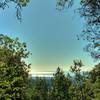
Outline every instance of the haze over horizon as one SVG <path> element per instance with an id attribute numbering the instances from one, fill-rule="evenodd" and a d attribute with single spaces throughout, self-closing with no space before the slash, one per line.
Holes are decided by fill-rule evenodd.
<path id="1" fill-rule="evenodd" d="M 19 37 L 19 39 L 27 44 L 28 50 L 32 52 L 32 54 L 27 61 L 27 62 L 32 64 L 31 67 L 31 73 L 45 72 L 45 73 L 50 72 L 54 72 L 58 66 L 65 71 L 65 72 L 69 70 L 69 67 L 73 64 L 73 60 L 78 59 L 83 61 L 84 67 L 83 65 L 83 70 L 89 70 L 97 63 L 93 61 L 93 60 L 87 53 L 83 51 L 83 48 L 86 44 L 86 42 L 81 40 L 77 40 L 77 39 L 76 35 L 81 33 L 82 29 L 83 29 L 84 25 L 83 19 L 79 17 L 79 16 L 76 12 L 75 14 L 73 10 L 74 8 L 79 5 L 75 4 L 71 9 L 65 9 L 64 11 L 60 12 L 56 10 L 56 0 L 45 0 L 41 2 L 41 0 L 31 0 L 29 5 L 22 11 L 23 19 L 21 23 L 16 19 L 16 16 L 14 16 L 15 12 L 15 8 L 14 10 L 12 6 L 4 11 L 0 11 L 0 33 L 2 34 L 6 34 L 12 38 Z"/>

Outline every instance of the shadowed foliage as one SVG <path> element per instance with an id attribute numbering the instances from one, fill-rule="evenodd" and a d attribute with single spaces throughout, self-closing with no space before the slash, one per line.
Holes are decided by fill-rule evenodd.
<path id="1" fill-rule="evenodd" d="M 54 77 L 52 81 L 52 86 L 50 100 L 68 100 L 70 98 L 69 95 L 69 88 L 71 83 L 69 79 L 65 76 L 63 71 L 58 67 L 56 73 L 55 72 Z"/>
<path id="2" fill-rule="evenodd" d="M 4 10 L 5 8 L 9 8 L 12 4 L 15 8 L 16 10 L 16 15 L 18 20 L 21 21 L 22 17 L 21 12 L 23 7 L 26 7 L 30 0 L 0 0 L 0 8 Z"/>
<path id="3" fill-rule="evenodd" d="M 99 60 L 100 58 L 100 0 L 80 0 L 80 8 L 78 8 L 78 13 L 80 13 L 80 16 L 83 17 L 86 23 L 85 22 L 85 27 L 82 32 L 78 37 L 82 38 L 82 39 L 87 41 L 87 44 L 85 48 L 84 49 L 85 51 L 89 53 L 94 60 Z M 57 7 L 58 9 L 61 8 L 60 10 L 63 10 L 65 6 L 71 7 L 74 3 L 72 2 L 76 0 L 57 0 Z"/>
<path id="4" fill-rule="evenodd" d="M 20 43 L 17 37 L 15 40 L 10 38 L 10 37 L 0 34 L 0 100 L 25 100 L 26 92 L 25 92 L 27 88 L 27 82 L 29 69 L 29 65 L 26 64 L 24 60 L 24 59 L 28 57 L 29 53 L 26 48 L 26 44 L 24 43 Z"/>

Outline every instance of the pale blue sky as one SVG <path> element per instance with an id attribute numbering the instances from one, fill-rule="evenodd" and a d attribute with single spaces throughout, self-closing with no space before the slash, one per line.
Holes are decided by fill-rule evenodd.
<path id="1" fill-rule="evenodd" d="M 84 70 L 87 66 L 87 69 L 93 66 L 94 64 L 93 60 L 87 53 L 83 51 L 83 47 L 84 47 L 86 43 L 83 41 L 82 40 L 78 41 L 76 37 L 77 34 L 81 33 L 82 29 L 83 25 L 84 27 L 82 20 L 77 13 L 74 13 L 73 8 L 75 8 L 75 6 L 71 9 L 65 9 L 64 11 L 60 12 L 56 10 L 56 0 L 31 0 L 30 5 L 29 3 L 28 7 L 24 8 L 22 12 L 23 17 L 23 21 L 21 23 L 17 20 L 15 15 L 15 11 L 14 7 L 9 7 L 11 8 L 4 10 L 6 11 L 0 11 L 0 33 L 9 35 L 11 37 L 16 38 L 14 37 L 19 37 L 20 40 L 27 43 L 28 47 L 28 49 L 32 52 L 32 56 L 27 60 L 28 62 L 32 63 L 32 64 L 31 68 L 33 72 L 42 72 L 55 71 L 58 66 L 62 68 L 64 71 L 68 70 L 74 59 L 81 59 L 86 67 L 84 67 Z"/>

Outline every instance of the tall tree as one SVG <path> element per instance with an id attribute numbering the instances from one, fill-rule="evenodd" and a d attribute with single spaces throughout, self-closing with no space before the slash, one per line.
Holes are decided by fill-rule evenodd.
<path id="1" fill-rule="evenodd" d="M 94 84 L 93 83 L 93 88 L 94 96 L 95 100 L 99 100 L 100 98 L 100 76 L 98 77 L 97 78 Z"/>
<path id="2" fill-rule="evenodd" d="M 90 78 L 92 83 L 96 83 L 95 82 L 99 77 L 100 79 L 100 63 L 96 65 L 95 66 L 90 72 Z"/>
<path id="3" fill-rule="evenodd" d="M 89 53 L 92 57 L 93 58 L 96 60 L 99 60 L 100 58 L 100 0 L 81 0 L 81 3 L 80 14 L 86 21 L 86 26 L 84 30 L 83 28 L 83 33 L 81 35 L 87 42 L 87 46 L 85 47 L 85 51 L 89 52 Z"/>
<path id="4" fill-rule="evenodd" d="M 54 77 L 52 81 L 52 87 L 50 100 L 69 100 L 69 92 L 70 80 L 66 77 L 65 76 L 63 71 L 58 67 L 56 73 L 55 72 Z"/>
<path id="5" fill-rule="evenodd" d="M 45 78 L 41 78 L 37 77 L 35 81 L 34 87 L 33 94 L 31 98 L 33 100 L 48 100 L 49 99 L 48 96 L 48 86 L 47 82 Z"/>
<path id="6" fill-rule="evenodd" d="M 15 40 L 5 35 L 0 34 L 0 100 L 25 100 L 27 84 L 28 75 L 29 69 L 29 65 L 26 64 L 24 59 L 28 57 L 29 53 L 26 48 L 26 44 L 24 43 L 20 43 L 17 37 Z"/>
<path id="7" fill-rule="evenodd" d="M 86 22 L 85 24 L 86 26 L 83 30 L 82 32 L 79 36 L 88 42 L 87 43 L 87 44 L 85 48 L 83 49 L 90 54 L 92 58 L 96 60 L 100 60 L 100 0 L 80 0 L 80 8 L 78 8 L 78 10 L 80 14 L 80 16 L 84 18 Z M 57 0 L 57 8 L 61 10 L 67 5 L 69 7 L 70 7 L 74 4 L 72 3 L 76 0 Z"/>
<path id="8" fill-rule="evenodd" d="M 100 98 L 100 63 L 96 65 L 95 66 L 90 72 L 90 78 L 91 82 L 93 85 L 92 84 L 94 95 L 95 100 L 99 100 Z"/>
<path id="9" fill-rule="evenodd" d="M 69 89 L 69 93 L 70 93 L 71 100 L 91 100 L 93 97 L 93 92 L 91 87 L 92 85 L 89 79 L 85 77 L 88 75 L 85 76 L 85 74 L 82 75 L 81 68 L 83 65 L 82 61 L 80 60 L 74 60 L 74 62 L 73 60 L 74 64 L 75 65 L 71 66 L 71 71 L 74 75 L 73 78 L 74 78 L 72 83 Z"/>

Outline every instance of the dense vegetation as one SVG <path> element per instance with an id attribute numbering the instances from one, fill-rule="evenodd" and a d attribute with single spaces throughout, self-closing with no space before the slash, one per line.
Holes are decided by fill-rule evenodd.
<path id="1" fill-rule="evenodd" d="M 47 78 L 43 78 L 36 77 L 38 78 L 33 79 L 33 77 L 29 76 L 28 71 L 29 73 L 29 65 L 26 64 L 24 59 L 28 57 L 29 53 L 26 48 L 26 44 L 24 43 L 20 43 L 17 37 L 15 40 L 7 36 L 1 34 L 0 37 L 0 100 L 99 100 L 100 98 L 100 63 L 95 66 L 91 71 L 85 72 L 81 71 L 81 66 L 82 68 L 83 64 L 81 60 L 74 60 L 69 72 L 67 75 L 58 67 L 52 78 L 47 79 Z"/>
<path id="2" fill-rule="evenodd" d="M 65 75 L 63 71 L 58 67 L 52 78 L 48 80 L 45 78 L 38 78 L 34 79 L 28 75 L 29 67 L 30 66 L 25 63 L 24 59 L 28 57 L 29 53 L 26 48 L 26 44 L 24 43 L 20 43 L 17 37 L 15 40 L 1 34 L 0 37 L 0 100 L 93 100 L 99 100 L 100 98 L 100 63 L 94 67 L 91 71 L 87 72 L 82 72 L 81 70 L 81 66 L 82 68 L 83 64 L 81 60 L 75 60 L 74 59 L 73 64 L 70 68 L 69 74 Z"/>
<path id="3" fill-rule="evenodd" d="M 65 73 L 58 67 L 52 78 L 48 80 L 45 78 L 39 78 L 33 79 L 33 77 L 30 77 L 28 71 L 29 73 L 29 68 L 30 66 L 25 62 L 25 58 L 27 58 L 30 53 L 28 51 L 25 43 L 21 43 L 18 39 L 19 38 L 13 39 L 9 37 L 2 34 L 0 34 L 0 100 L 100 100 L 100 63 L 94 66 L 94 67 L 91 71 L 85 72 L 82 71 L 81 68 L 83 65 L 81 60 L 75 60 L 74 59 L 73 64 L 70 68 L 69 74 L 65 75 Z M 85 48 L 85 51 L 89 52 L 90 55 L 96 60 L 100 60 L 100 0 L 80 0 L 80 5 L 82 5 L 78 9 L 80 16 L 84 18 L 86 22 L 86 26 L 81 35 L 81 37 L 87 41 L 87 44 Z M 21 20 L 21 9 L 27 5 L 29 1 L 30 0 L 1 0 L 0 3 L 0 8 L 4 9 L 10 6 L 10 4 L 11 4 L 15 5 L 16 11 L 16 15 L 19 20 Z M 66 5 L 66 3 L 68 7 L 71 7 L 74 3 L 75 0 L 57 0 L 57 9 L 62 10 Z"/>
<path id="4" fill-rule="evenodd" d="M 29 65 L 26 64 L 24 60 L 24 58 L 27 58 L 29 54 L 29 53 L 26 48 L 26 44 L 24 43 L 20 43 L 17 37 L 15 40 L 14 40 L 8 37 L 9 36 L 5 36 L 1 34 L 0 35 L 0 100 L 15 100 L 19 99 L 21 100 L 25 100 L 26 96 L 26 94 L 28 78 Z"/>
<path id="5" fill-rule="evenodd" d="M 28 87 L 31 89 L 31 93 L 30 100 L 99 100 L 100 98 L 100 63 L 95 66 L 91 71 L 87 72 L 85 72 L 81 71 L 82 63 L 82 62 L 78 60 L 74 60 L 73 62 L 73 66 L 70 67 L 70 71 L 68 72 L 71 72 L 66 75 L 64 73 L 59 67 L 57 69 L 50 81 L 49 82 L 47 78 L 36 78 L 33 82 L 31 78 L 30 81 L 31 79 L 31 85 Z M 50 82 L 50 84 L 47 83 Z M 30 96 L 30 91 L 29 94 Z"/>

